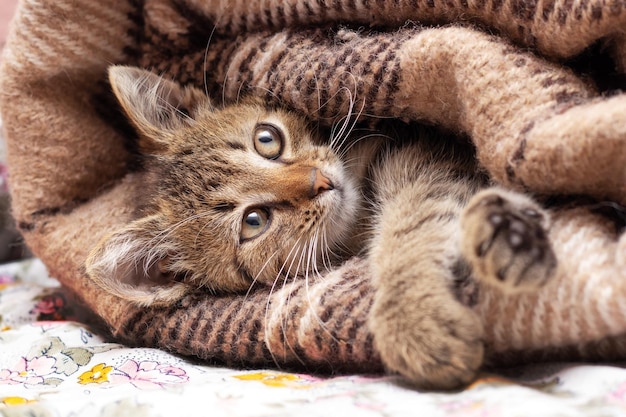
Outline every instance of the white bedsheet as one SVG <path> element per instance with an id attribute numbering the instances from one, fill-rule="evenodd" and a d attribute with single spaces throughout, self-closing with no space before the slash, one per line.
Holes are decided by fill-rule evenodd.
<path id="1" fill-rule="evenodd" d="M 231 369 L 201 364 L 154 349 L 130 348 L 105 340 L 86 325 L 77 321 L 76 310 L 56 282 L 47 277 L 45 268 L 37 259 L 0 266 L 0 415 L 7 416 L 304 416 L 483 416 L 626 416 L 626 370 L 621 367 L 577 364 L 541 364 L 508 370 L 500 375 L 485 375 L 465 390 L 449 393 L 421 392 L 402 385 L 402 381 L 393 377 L 356 375 L 329 377 L 290 373 L 266 369 Z"/>

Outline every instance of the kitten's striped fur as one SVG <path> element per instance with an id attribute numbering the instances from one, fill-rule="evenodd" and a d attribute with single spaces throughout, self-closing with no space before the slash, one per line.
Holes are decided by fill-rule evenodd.
<path id="1" fill-rule="evenodd" d="M 290 277 L 311 279 L 351 254 L 362 253 L 369 258 L 376 293 L 370 324 L 385 365 L 423 387 L 450 388 L 469 381 L 483 362 L 482 325 L 473 311 L 456 296 L 455 288 L 473 274 L 476 279 L 510 291 L 541 286 L 550 279 L 557 264 L 547 238 L 548 214 L 525 196 L 495 187 L 487 188 L 472 158 L 447 152 L 442 140 L 403 134 L 395 140 L 380 135 L 343 147 L 325 145 L 305 120 L 292 113 L 251 100 L 221 108 L 214 107 L 200 90 L 182 87 L 143 70 L 114 66 L 109 73 L 113 90 L 139 134 L 139 147 L 144 154 L 145 184 L 137 220 L 106 238 L 93 250 L 86 264 L 89 275 L 109 292 L 141 304 L 172 304 L 188 291 L 204 287 L 216 292 L 249 290 L 253 285 L 282 285 Z"/>

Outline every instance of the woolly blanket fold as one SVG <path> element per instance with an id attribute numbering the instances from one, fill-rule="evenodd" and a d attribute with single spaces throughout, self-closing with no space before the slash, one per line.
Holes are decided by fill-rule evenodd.
<path id="1" fill-rule="evenodd" d="M 404 0 L 372 1 L 346 0 L 237 2 L 233 4 L 215 0 L 59 0 L 52 2 L 21 0 L 2 58 L 0 103 L 7 138 L 14 215 L 28 245 L 56 277 L 107 323 L 114 337 L 129 344 L 156 347 L 233 366 L 277 366 L 339 372 L 379 372 L 384 369 L 367 324 L 373 295 L 366 259 L 355 258 L 308 286 L 296 280 L 273 292 L 262 288 L 246 296 L 213 296 L 193 293 L 171 308 L 138 308 L 106 293 L 92 283 L 84 271 L 84 260 L 99 239 L 132 219 L 138 183 L 129 146 L 132 136 L 115 107 L 105 81 L 106 68 L 112 64 L 138 65 L 205 88 L 214 99 L 232 101 L 244 93 L 279 101 L 329 126 L 351 112 L 360 119 L 389 117 L 435 124 L 468 137 L 475 143 L 479 160 L 494 180 L 508 187 L 546 195 L 586 195 L 594 202 L 556 205 L 551 236 L 562 269 L 555 282 L 538 293 L 505 297 L 495 289 L 482 288 L 476 308 L 486 326 L 487 360 L 494 364 L 512 364 L 533 359 L 617 359 L 626 356 L 626 238 L 622 232 L 623 213 L 617 203 L 626 204 L 626 94 L 601 92 L 591 80 L 562 63 L 601 41 L 618 81 L 626 70 L 626 2 L 622 0 Z"/>

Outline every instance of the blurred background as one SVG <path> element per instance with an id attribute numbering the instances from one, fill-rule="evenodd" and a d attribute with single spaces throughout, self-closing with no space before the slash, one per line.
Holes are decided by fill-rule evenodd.
<path id="1" fill-rule="evenodd" d="M 8 28 L 9 22 L 14 13 L 17 2 L 17 0 L 1 0 L 0 3 L 0 48 L 4 45 Z"/>
<path id="2" fill-rule="evenodd" d="M 4 263 L 20 259 L 29 256 L 29 251 L 25 248 L 22 238 L 15 230 L 14 223 L 10 213 L 10 199 L 7 187 L 7 172 L 5 163 L 6 159 L 5 145 L 1 127 L 3 126 L 0 113 L 0 263 Z M 4 46 L 10 22 L 14 14 L 17 4 L 17 0 L 0 0 L 0 50 Z"/>

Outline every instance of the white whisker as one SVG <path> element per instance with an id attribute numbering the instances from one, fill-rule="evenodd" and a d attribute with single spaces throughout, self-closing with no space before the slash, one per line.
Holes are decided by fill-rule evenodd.
<path id="1" fill-rule="evenodd" d="M 286 300 L 287 311 L 289 311 L 289 305 L 291 301 L 291 295 L 294 293 L 293 288 L 297 282 L 296 277 L 300 268 L 305 250 L 300 249 L 300 254 L 293 278 L 295 278 L 291 280 L 291 290 L 288 291 L 288 296 Z M 284 339 L 284 348 L 287 347 L 294 355 L 298 361 L 304 365 L 304 361 L 300 358 L 296 351 L 293 347 L 289 342 L 287 336 Z M 283 282 L 283 286 L 282 290 L 285 291 L 285 287 L 289 279 L 289 273 L 295 261 L 295 256 L 290 266 L 286 277 Z M 281 323 L 281 328 L 284 334 L 287 334 L 286 329 L 286 319 L 289 318 L 285 316 L 283 321 Z M 292 252 L 296 247 L 296 245 L 299 245 L 300 239 L 299 237 L 297 244 L 292 248 Z"/>
<path id="2" fill-rule="evenodd" d="M 311 294 L 310 287 L 311 282 L 309 275 L 311 273 L 321 280 L 321 275 L 318 270 L 316 262 L 312 262 L 312 258 L 316 257 L 317 242 L 317 232 L 308 245 L 308 254 L 307 256 L 310 267 L 307 267 L 304 280 L 305 290 L 306 297 L 310 312 L 320 326 L 334 341 L 339 342 L 335 335 L 330 331 L 315 310 Z"/>
<path id="3" fill-rule="evenodd" d="M 280 101 L 280 99 L 278 95 L 273 92 L 269 89 L 264 87 L 259 86 L 255 86 L 255 88 L 264 92 L 268 95 Z"/>
<path id="4" fill-rule="evenodd" d="M 291 248 L 270 288 L 270 289 L 265 308 L 264 321 L 264 326 L 267 330 L 269 327 L 269 315 L 271 298 L 277 289 L 277 285 L 289 259 L 299 245 L 300 239 L 299 237 L 298 239 Z M 288 268 L 280 290 L 281 292 L 285 292 L 285 286 L 292 266 L 296 258 L 292 258 L 290 265 Z M 276 365 L 280 367 L 279 363 L 276 358 L 274 353 L 270 349 L 270 353 Z M 281 314 L 281 330 L 285 335 L 285 323 Z M 289 301 L 288 297 L 285 301 L 288 305 Z M 294 350 L 290 348 L 290 350 Z"/>
<path id="5" fill-rule="evenodd" d="M 203 84 L 206 97 L 209 98 L 208 84 L 207 69 L 208 53 L 209 49 L 212 39 L 217 27 L 217 21 L 214 25 L 207 41 L 207 46 L 206 44 L 203 62 Z M 223 93 L 225 90 L 226 76 L 225 78 L 223 88 Z"/>
<path id="6" fill-rule="evenodd" d="M 260 276 L 273 258 L 278 254 L 278 250 L 276 250 L 266 261 L 255 276 L 252 281 L 246 293 L 244 298 L 247 298 L 252 290 L 252 289 L 257 282 Z"/>
<path id="7" fill-rule="evenodd" d="M 325 270 L 327 273 L 331 271 L 332 266 L 332 262 L 331 255 L 334 255 L 328 241 L 327 231 L 324 228 L 322 235 L 322 259 Z"/>
<path id="8" fill-rule="evenodd" d="M 347 114 L 340 119 L 344 121 L 339 124 L 340 128 L 338 132 L 333 132 L 331 135 L 331 139 L 330 143 L 331 148 L 335 149 L 337 143 L 341 143 L 347 138 L 354 128 L 357 122 L 365 104 L 364 100 L 362 103 L 362 107 L 359 113 L 354 118 L 355 95 L 346 88 L 344 88 L 339 91 L 346 91 L 349 97 L 348 102 L 349 102 Z"/>
<path id="9" fill-rule="evenodd" d="M 242 81 L 243 82 L 240 82 L 239 88 L 238 88 L 235 102 L 238 104 L 239 104 L 242 94 L 243 89 L 244 91 L 244 84 L 246 84 Z"/>

